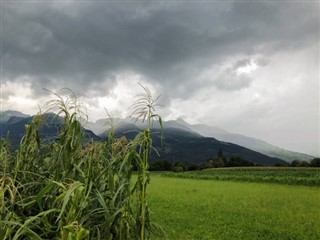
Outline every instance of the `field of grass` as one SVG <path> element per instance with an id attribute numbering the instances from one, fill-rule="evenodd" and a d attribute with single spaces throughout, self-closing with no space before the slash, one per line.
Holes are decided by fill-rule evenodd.
<path id="1" fill-rule="evenodd" d="M 274 183 L 294 185 L 315 186 L 320 186 L 320 168 L 309 168 L 287 167 L 237 167 L 235 168 L 214 168 L 205 170 L 176 173 L 171 172 L 165 173 L 166 176 L 171 177 L 189 178 L 200 179 L 223 180 L 235 181 L 250 182 L 257 182 Z"/>
<path id="2" fill-rule="evenodd" d="M 151 219 L 163 227 L 167 234 L 168 239 L 248 239 L 300 239 L 312 240 L 320 239 L 320 188 L 314 187 L 274 184 L 223 181 L 192 179 L 187 179 L 168 177 L 158 174 L 152 174 L 148 196 L 151 213 Z"/>

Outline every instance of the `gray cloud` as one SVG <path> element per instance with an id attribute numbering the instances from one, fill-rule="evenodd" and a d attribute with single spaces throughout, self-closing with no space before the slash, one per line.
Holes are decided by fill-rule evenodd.
<path id="1" fill-rule="evenodd" d="M 42 88 L 55 89 L 67 87 L 86 99 L 94 114 L 99 114 L 98 109 L 104 104 L 116 111 L 131 102 L 130 93 L 140 88 L 134 84 L 140 80 L 162 95 L 159 102 L 167 107 L 161 110 L 164 116 L 185 116 L 189 119 L 203 121 L 210 118 L 210 124 L 217 124 L 236 132 L 247 133 L 263 138 L 268 131 L 270 141 L 277 142 L 280 137 L 286 140 L 288 134 L 295 134 L 296 138 L 308 143 L 313 152 L 318 151 L 318 135 L 314 133 L 320 118 L 314 114 L 320 108 L 315 99 L 319 96 L 319 6 L 317 2 L 262 1 L 236 2 L 131 2 L 83 1 L 53 2 L 28 1 L 12 2 L 2 2 L 2 33 L 1 37 L 2 49 L 0 58 L 2 67 L 1 99 L 7 108 L 11 108 L 20 100 L 19 110 L 24 110 L 40 99 L 47 99 Z M 251 65 L 258 68 L 249 74 L 238 71 Z M 269 126 L 279 126 L 276 131 L 270 131 Z M 299 120 L 292 121 L 293 116 L 299 116 Z M 293 149 L 301 149 L 296 143 Z M 305 120 L 311 124 L 300 124 Z"/>
<path id="2" fill-rule="evenodd" d="M 257 58 L 259 59 L 255 60 L 255 62 L 258 66 L 263 67 L 267 66 L 270 62 L 268 59 L 264 58 Z"/>
<path id="3" fill-rule="evenodd" d="M 115 84 L 117 75 L 125 71 L 131 71 L 142 75 L 151 82 L 160 84 L 170 93 L 178 94 L 178 97 L 185 98 L 189 96 L 189 92 L 196 90 L 193 83 L 205 68 L 214 65 L 219 66 L 224 59 L 237 55 L 251 56 L 257 54 L 268 56 L 275 52 L 302 48 L 317 41 L 318 13 L 315 3 L 269 3 L 265 2 L 235 3 L 204 2 L 200 3 L 155 3 L 127 2 L 119 3 L 111 2 L 45 3 L 30 2 L 17 4 L 6 2 L 3 6 L 3 52 L 2 59 L 5 78 L 17 82 L 21 76 L 27 75 L 34 79 L 32 83 L 35 91 L 44 87 L 50 88 L 59 85 L 70 88 L 83 95 L 93 92 L 97 95 L 102 95 Z M 215 83 L 222 89 L 243 84 L 247 86 L 251 81 L 246 77 L 236 78 L 227 74 Z M 177 91 L 177 83 L 184 86 Z M 203 85 L 198 82 L 198 88 Z"/>
<path id="4" fill-rule="evenodd" d="M 245 59 L 240 60 L 236 62 L 233 66 L 234 70 L 238 69 L 239 67 L 243 67 L 251 64 L 251 60 L 249 58 L 245 58 Z"/>
<path id="5" fill-rule="evenodd" d="M 232 71 L 229 69 L 222 74 L 217 77 L 213 82 L 213 83 L 218 89 L 226 91 L 233 91 L 238 90 L 249 87 L 251 82 L 254 81 L 248 75 L 244 74 L 238 75 L 233 71 Z"/>

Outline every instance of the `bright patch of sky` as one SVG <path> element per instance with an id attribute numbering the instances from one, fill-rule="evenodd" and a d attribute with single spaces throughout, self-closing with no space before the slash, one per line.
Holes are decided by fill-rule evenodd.
<path id="1" fill-rule="evenodd" d="M 239 75 L 245 73 L 245 74 L 249 74 L 258 68 L 257 64 L 253 63 L 250 63 L 244 66 L 240 67 L 237 69 L 236 70 Z"/>

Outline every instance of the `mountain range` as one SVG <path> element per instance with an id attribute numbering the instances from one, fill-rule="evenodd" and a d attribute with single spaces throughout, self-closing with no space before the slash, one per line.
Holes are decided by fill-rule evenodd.
<path id="1" fill-rule="evenodd" d="M 295 152 L 284 149 L 273 145 L 262 140 L 261 140 L 243 135 L 229 132 L 229 131 L 216 127 L 203 124 L 190 124 L 185 121 L 181 118 L 179 118 L 176 120 L 167 121 L 163 122 L 164 129 L 177 129 L 196 134 L 200 135 L 203 137 L 214 138 L 219 140 L 223 142 L 236 144 L 268 156 L 272 158 L 278 158 L 290 163 L 295 160 L 311 161 L 314 157 L 303 153 Z M 109 119 L 100 119 L 94 123 L 88 122 L 85 126 L 96 134 L 103 137 L 106 136 L 107 129 L 109 128 Z M 141 122 L 135 122 L 129 118 L 124 119 L 116 119 L 117 128 L 127 130 L 131 128 L 142 128 L 146 126 L 146 124 L 141 124 Z"/>
<path id="2" fill-rule="evenodd" d="M 239 156 L 254 163 L 264 165 L 285 164 L 296 159 L 310 161 L 313 157 L 305 154 L 288 151 L 272 145 L 261 140 L 237 134 L 231 133 L 225 130 L 215 127 L 201 124 L 189 124 L 181 118 L 163 122 L 163 127 L 164 145 L 161 144 L 159 126 L 155 123 L 152 128 L 153 138 L 153 145 L 159 153 L 160 158 L 154 151 L 151 156 L 151 160 L 162 159 L 174 161 L 186 161 L 196 163 L 202 162 L 209 158 L 216 157 L 220 148 L 223 152 L 225 157 Z M 0 133 L 3 138 L 9 133 L 13 143 L 18 143 L 24 134 L 24 126 L 32 120 L 31 116 L 15 111 L 0 112 Z M 82 122 L 87 138 L 99 141 L 105 139 L 110 129 L 110 119 L 102 119 L 98 120 L 94 123 L 78 119 Z M 115 126 L 117 136 L 125 136 L 130 139 L 134 138 L 136 132 L 144 128 L 147 124 L 127 118 L 125 119 L 112 119 Z M 47 124 L 40 129 L 40 133 L 43 138 L 54 138 L 57 134 L 59 126 L 62 122 L 61 118 L 51 113 L 46 115 Z"/>
<path id="3" fill-rule="evenodd" d="M 11 143 L 12 147 L 15 148 L 19 145 L 21 139 L 25 134 L 25 125 L 31 123 L 33 116 L 28 115 L 15 111 L 7 111 L 3 112 L 0 112 L 0 136 L 3 137 L 9 136 Z M 46 140 L 51 140 L 58 136 L 57 135 L 59 128 L 63 122 L 62 118 L 52 113 L 45 113 L 44 115 L 45 119 L 44 124 L 40 127 L 39 132 L 42 138 Z M 85 139 L 102 140 L 97 136 L 90 130 L 84 129 L 85 133 Z"/>
<path id="4" fill-rule="evenodd" d="M 197 124 L 191 125 L 186 122 L 183 119 L 179 118 L 176 121 L 185 126 L 186 126 L 204 136 L 209 137 L 213 137 L 218 139 L 222 141 L 229 142 L 240 145 L 253 150 L 259 152 L 268 156 L 282 159 L 288 162 L 291 162 L 298 159 L 298 160 L 309 161 L 315 157 L 303 153 L 295 152 L 291 151 L 278 147 L 266 142 L 265 141 L 235 133 L 231 133 L 223 129 L 215 127 L 202 124 Z"/>

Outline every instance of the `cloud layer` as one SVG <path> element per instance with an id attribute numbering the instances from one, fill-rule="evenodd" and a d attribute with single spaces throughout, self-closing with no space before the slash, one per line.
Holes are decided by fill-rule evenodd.
<path id="1" fill-rule="evenodd" d="M 269 112 L 273 112 L 288 124 L 288 129 L 295 131 L 303 126 L 291 124 L 290 118 L 295 118 L 292 114 L 304 114 L 303 119 L 311 120 L 311 126 L 298 132 L 305 132 L 305 137 L 315 150 L 319 141 L 319 113 L 318 89 L 319 73 L 319 3 L 313 2 L 165 2 L 71 2 L 3 2 L 1 11 L 2 31 L 1 35 L 2 47 L 1 59 L 2 69 L 2 101 L 6 108 L 11 107 L 17 94 L 16 89 L 28 87 L 29 91 L 25 99 L 42 100 L 45 93 L 42 88 L 55 90 L 64 87 L 70 88 L 89 102 L 91 109 L 97 109 L 109 99 L 120 99 L 113 102 L 114 109 L 129 105 L 129 101 L 120 97 L 127 92 L 135 94 L 132 82 L 139 81 L 153 87 L 155 92 L 163 93 L 163 100 L 167 108 L 161 111 L 166 117 L 184 116 L 191 121 L 205 122 L 215 124 L 258 137 L 263 137 L 260 127 L 259 120 L 270 126 L 276 120 L 268 117 Z M 269 141 L 288 147 L 285 140 L 277 142 L 281 133 L 275 133 L 267 137 Z M 243 124 L 238 128 L 234 124 L 240 117 Z M 297 149 L 298 144 L 293 144 L 291 148 Z M 122 89 L 120 93 L 115 93 L 115 89 Z M 95 110 L 92 114 L 98 115 L 99 110 Z M 251 122 L 250 115 L 257 121 Z M 219 110 L 222 116 L 215 116 Z"/>

